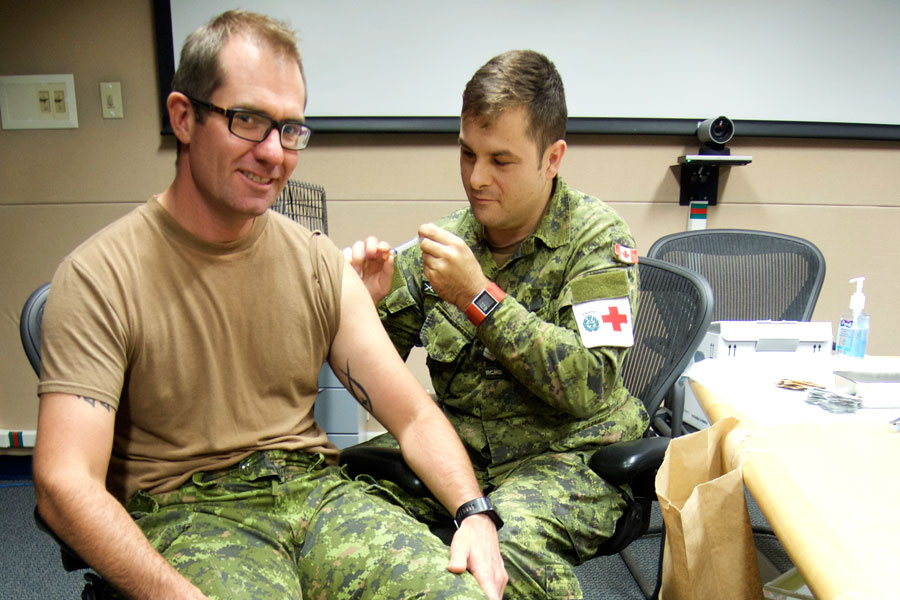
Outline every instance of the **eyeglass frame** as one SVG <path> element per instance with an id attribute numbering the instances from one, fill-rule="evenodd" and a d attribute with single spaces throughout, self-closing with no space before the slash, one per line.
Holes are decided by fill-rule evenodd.
<path id="1" fill-rule="evenodd" d="M 224 108 L 207 101 L 199 100 L 181 92 L 191 103 L 224 116 L 228 119 L 228 128 L 230 133 L 241 139 L 256 143 L 262 142 L 270 135 L 271 131 L 277 127 L 279 134 L 279 141 L 284 149 L 295 151 L 303 150 L 307 147 L 313 131 L 304 123 L 295 119 L 287 119 L 279 121 L 272 118 L 267 114 L 257 110 L 238 108 Z M 248 138 L 235 132 L 232 126 L 235 114 L 247 113 L 269 120 L 269 125 L 261 139 L 257 140 Z M 284 145 L 282 136 L 283 128 L 287 125 L 296 125 L 301 128 L 301 132 L 306 131 L 305 135 L 300 135 L 299 139 L 303 142 L 299 148 L 292 148 Z"/>

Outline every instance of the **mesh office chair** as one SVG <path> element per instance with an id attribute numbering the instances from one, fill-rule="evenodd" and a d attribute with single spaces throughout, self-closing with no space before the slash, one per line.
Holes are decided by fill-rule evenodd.
<path id="1" fill-rule="evenodd" d="M 707 229 L 674 233 L 658 239 L 648 251 L 648 256 L 686 267 L 702 274 L 711 285 L 715 299 L 712 321 L 735 320 L 789 320 L 808 321 L 812 316 L 825 276 L 825 258 L 814 244 L 801 238 L 773 232 L 735 229 Z M 667 400 L 668 414 L 655 419 L 654 425 L 662 432 L 671 427 L 672 435 L 677 436 L 684 427 L 682 423 L 684 396 L 683 382 L 676 382 Z"/>
<path id="2" fill-rule="evenodd" d="M 305 182 L 289 180 L 281 194 L 271 208 L 276 211 L 287 216 L 311 230 L 319 230 L 326 234 L 328 234 L 325 189 L 321 186 Z"/>
<path id="3" fill-rule="evenodd" d="M 640 303 L 634 329 L 634 344 L 623 365 L 622 374 L 625 387 L 643 402 L 651 419 L 659 412 L 664 396 L 687 366 L 709 326 L 713 312 L 713 292 L 705 278 L 689 269 L 651 258 L 641 258 L 638 263 L 640 278 Z M 648 533 L 652 501 L 656 500 L 655 477 L 668 444 L 669 437 L 657 437 L 651 426 L 642 439 L 615 444 L 601 448 L 591 457 L 589 464 L 596 473 L 608 481 L 619 485 L 627 484 L 631 490 L 629 505 L 618 522 L 614 535 L 599 548 L 597 556 L 619 554 L 646 598 L 657 598 L 661 583 L 664 531 L 660 530 L 660 548 L 656 580 L 653 589 L 640 572 L 627 549 L 628 544 Z"/>
<path id="4" fill-rule="evenodd" d="M 622 377 L 626 387 L 642 401 L 651 415 L 656 413 L 666 392 L 685 368 L 710 324 L 712 312 L 712 290 L 703 277 L 687 269 L 658 260 L 643 258 L 638 263 L 640 278 L 640 307 L 634 323 L 634 344 L 623 365 Z M 596 556 L 620 554 L 646 597 L 658 596 L 662 556 L 661 550 L 656 586 L 652 591 L 627 553 L 627 546 L 648 532 L 652 500 L 656 500 L 654 479 L 670 440 L 648 430 L 643 438 L 602 447 L 590 459 L 590 467 L 607 481 L 622 487 L 627 501 L 625 512 L 618 521 L 613 535 L 600 546 Z M 403 461 L 398 449 L 353 447 L 342 451 L 341 462 L 353 476 L 365 473 L 381 478 L 395 481 L 409 493 L 418 496 L 428 494 L 427 489 Z M 630 494 L 624 491 L 626 485 L 631 490 Z"/>
<path id="5" fill-rule="evenodd" d="M 37 288 L 29 297 L 22 309 L 20 321 L 20 337 L 28 360 L 36 374 L 40 377 L 41 350 L 40 346 L 41 338 L 41 323 L 47 296 L 49 292 L 50 284 L 46 283 Z"/>
<path id="6" fill-rule="evenodd" d="M 715 298 L 713 321 L 732 320 L 810 320 L 825 277 L 825 259 L 817 247 L 809 241 L 793 236 L 770 232 L 734 229 L 708 229 L 671 234 L 658 239 L 651 247 L 648 256 L 686 267 L 704 275 L 712 287 Z"/>

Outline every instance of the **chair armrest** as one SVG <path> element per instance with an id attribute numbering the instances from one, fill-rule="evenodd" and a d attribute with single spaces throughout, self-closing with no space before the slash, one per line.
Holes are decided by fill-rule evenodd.
<path id="1" fill-rule="evenodd" d="M 399 449 L 393 448 L 358 446 L 343 449 L 340 456 L 340 464 L 347 467 L 348 472 L 353 478 L 364 473 L 376 479 L 384 479 L 394 482 L 411 495 L 417 497 L 426 497 L 430 495 L 430 491 L 405 462 Z"/>
<path id="2" fill-rule="evenodd" d="M 589 465 L 593 471 L 604 479 L 616 485 L 629 484 L 639 475 L 649 472 L 655 472 L 661 466 L 670 438 L 662 437 L 650 437 L 611 444 L 600 448 L 589 458 Z"/>

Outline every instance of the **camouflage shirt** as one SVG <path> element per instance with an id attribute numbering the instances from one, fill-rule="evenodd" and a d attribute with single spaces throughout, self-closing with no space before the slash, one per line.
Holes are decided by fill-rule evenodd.
<path id="1" fill-rule="evenodd" d="M 468 208 L 455 212 L 436 224 L 466 240 L 486 275 L 508 294 L 478 328 L 471 324 L 462 311 L 437 296 L 423 275 L 421 250 L 417 244 L 396 256 L 392 289 L 378 306 L 382 321 L 401 356 L 406 357 L 413 346 L 423 346 L 437 399 L 472 455 L 473 462 L 487 468 L 489 478 L 501 474 L 526 456 L 600 445 L 640 437 L 649 422 L 644 406 L 623 387 L 619 371 L 628 348 L 606 346 L 585 348 L 576 323 L 572 305 L 600 298 L 628 298 L 633 316 L 638 306 L 638 269 L 616 256 L 615 244 L 635 248 L 629 228 L 618 214 L 599 200 L 572 190 L 557 176 L 550 204 L 535 232 L 522 241 L 512 258 L 498 268 L 485 239 L 483 229 Z"/>

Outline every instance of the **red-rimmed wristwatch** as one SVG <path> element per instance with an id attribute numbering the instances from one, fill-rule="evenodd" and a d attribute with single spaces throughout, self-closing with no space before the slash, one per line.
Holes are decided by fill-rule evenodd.
<path id="1" fill-rule="evenodd" d="M 479 326 L 490 313 L 496 308 L 506 295 L 504 291 L 497 286 L 494 282 L 489 282 L 484 289 L 474 298 L 465 311 L 465 315 L 475 326 Z"/>

